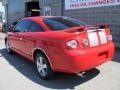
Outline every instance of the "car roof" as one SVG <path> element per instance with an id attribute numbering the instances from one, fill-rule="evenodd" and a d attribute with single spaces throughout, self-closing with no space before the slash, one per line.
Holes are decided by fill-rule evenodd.
<path id="1" fill-rule="evenodd" d="M 62 17 L 60 16 L 36 16 L 32 17 L 27 17 L 23 19 L 28 19 L 32 20 L 41 19 L 49 18 L 56 17 Z"/>
<path id="2" fill-rule="evenodd" d="M 20 21 L 23 20 L 31 20 L 39 24 L 44 21 L 43 20 L 43 19 L 47 18 L 51 18 L 55 17 L 53 18 L 62 17 L 60 16 L 36 16 L 32 17 L 27 17 L 20 20 Z"/>
<path id="3" fill-rule="evenodd" d="M 46 27 L 44 23 L 43 24 L 43 19 L 48 18 L 57 17 L 59 16 L 36 16 L 32 17 L 28 17 L 21 19 L 24 20 L 29 20 L 33 21 L 38 24 L 41 25 L 43 25 L 46 29 L 47 30 L 49 29 L 47 28 Z"/>

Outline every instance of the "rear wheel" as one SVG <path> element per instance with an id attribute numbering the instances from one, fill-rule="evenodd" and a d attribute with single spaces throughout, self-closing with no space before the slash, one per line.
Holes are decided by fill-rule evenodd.
<path id="1" fill-rule="evenodd" d="M 52 78 L 54 75 L 54 74 L 53 70 L 52 70 L 49 62 L 46 56 L 40 53 L 39 52 L 36 56 L 35 61 L 36 59 L 36 66 L 38 73 L 43 80 L 44 78 L 44 80 Z"/>
<path id="2" fill-rule="evenodd" d="M 10 45 L 8 41 L 7 39 L 5 44 L 7 52 L 10 54 L 12 53 L 12 50 L 10 49 Z"/>

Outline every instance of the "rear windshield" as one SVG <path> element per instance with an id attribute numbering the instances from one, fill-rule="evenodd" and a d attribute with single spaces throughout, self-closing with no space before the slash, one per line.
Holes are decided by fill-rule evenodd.
<path id="1" fill-rule="evenodd" d="M 49 28 L 52 30 L 56 31 L 61 30 L 63 30 L 67 28 L 75 27 L 89 25 L 79 20 L 73 18 L 65 17 L 52 17 L 50 18 L 46 18 L 43 20 L 44 22 L 48 27 Z"/>

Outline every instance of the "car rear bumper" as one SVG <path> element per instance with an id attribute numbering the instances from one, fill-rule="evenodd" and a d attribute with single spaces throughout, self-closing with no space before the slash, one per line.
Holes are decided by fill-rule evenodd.
<path id="1" fill-rule="evenodd" d="M 62 60 L 62 61 L 64 65 L 61 65 L 61 70 L 59 71 L 71 73 L 76 73 L 88 70 L 96 67 L 104 63 L 104 62 L 112 60 L 112 59 L 114 55 L 114 47 L 115 47 L 114 43 L 109 43 L 109 44 L 98 47 L 88 49 L 84 50 L 73 51 L 71 52 L 67 51 L 66 54 L 67 57 L 63 59 Z"/>

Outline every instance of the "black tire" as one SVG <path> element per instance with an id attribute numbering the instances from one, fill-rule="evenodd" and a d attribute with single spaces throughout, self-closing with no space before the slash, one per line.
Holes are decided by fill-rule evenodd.
<path id="1" fill-rule="evenodd" d="M 44 55 L 45 54 L 37 53 L 35 60 L 36 61 L 36 68 L 39 75 L 43 80 L 51 79 L 54 76 L 54 71 L 52 69 L 48 60 L 48 58 Z M 38 63 L 39 63 L 39 64 Z M 43 69 L 44 69 L 44 70 Z M 42 70 L 43 70 L 43 71 Z"/>
<path id="2" fill-rule="evenodd" d="M 10 45 L 8 40 L 6 40 L 5 43 L 6 49 L 9 54 L 12 54 L 12 50 L 10 49 Z"/>

